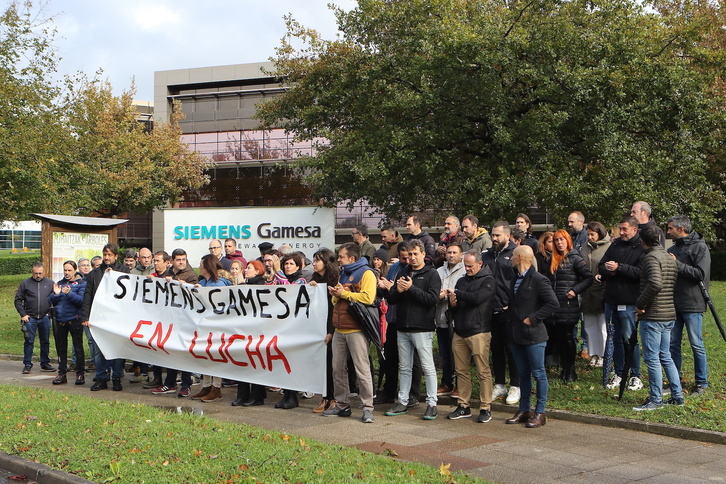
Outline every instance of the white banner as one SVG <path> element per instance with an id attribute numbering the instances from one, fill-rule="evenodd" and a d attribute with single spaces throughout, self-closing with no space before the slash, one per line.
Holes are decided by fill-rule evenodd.
<path id="1" fill-rule="evenodd" d="M 289 285 L 274 286 L 244 285 L 220 287 L 201 287 L 109 271 L 104 276 L 94 298 L 90 319 L 92 336 L 107 359 L 122 358 L 183 370 L 276 387 L 320 393 L 325 393 L 326 369 L 326 351 L 325 344 L 327 313 L 327 286 Z"/>

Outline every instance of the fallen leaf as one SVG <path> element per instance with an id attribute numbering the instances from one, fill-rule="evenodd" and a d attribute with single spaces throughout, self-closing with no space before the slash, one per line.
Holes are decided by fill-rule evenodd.
<path id="1" fill-rule="evenodd" d="M 238 470 L 245 471 L 249 470 L 249 466 L 245 464 L 242 464 L 238 466 Z"/>
<path id="2" fill-rule="evenodd" d="M 417 471 L 412 469 L 413 470 L 409 470 L 409 474 L 410 476 L 414 476 L 415 475 Z"/>
<path id="3" fill-rule="evenodd" d="M 449 469 L 450 469 L 451 464 L 444 464 L 442 463 L 439 468 L 440 474 L 446 476 L 448 476 L 452 475 Z"/>

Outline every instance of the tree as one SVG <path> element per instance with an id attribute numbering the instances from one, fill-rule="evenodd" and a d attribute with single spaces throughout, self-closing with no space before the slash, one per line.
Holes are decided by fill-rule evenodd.
<path id="1" fill-rule="evenodd" d="M 634 200 L 647 199 L 659 214 L 687 213 L 698 223 L 708 222 L 724 203 L 721 181 L 709 176 L 708 157 L 723 140 L 724 114 L 720 98 L 708 95 L 724 68 L 723 58 L 695 65 L 690 54 L 709 47 L 700 41 L 705 31 L 676 12 L 657 13 L 629 0 L 413 0 L 402 2 L 359 0 L 359 7 L 349 12 L 335 10 L 342 37 L 331 42 L 288 18 L 288 35 L 274 58 L 275 73 L 291 87 L 285 94 L 263 105 L 258 113 L 268 126 L 282 126 L 302 140 L 327 139 L 314 157 L 301 158 L 301 166 L 316 193 L 327 202 L 366 200 L 394 219 L 418 209 L 477 213 L 489 220 L 509 216 L 535 205 L 548 207 L 561 221 L 573 208 L 583 210 L 589 219 L 613 223 Z M 294 42 L 303 42 L 301 51 L 293 47 Z"/>
<path id="2" fill-rule="evenodd" d="M 0 216 L 2 220 L 26 218 L 31 211 L 73 215 L 118 216 L 127 211 L 147 211 L 177 199 L 184 190 L 200 188 L 206 181 L 201 157 L 189 151 L 181 142 L 177 117 L 169 123 L 157 123 L 152 131 L 147 130 L 145 124 L 138 121 L 132 101 L 134 87 L 115 97 L 108 83 L 79 74 L 74 77 L 66 76 L 63 83 L 52 82 L 58 61 L 53 48 L 54 32 L 51 19 L 42 19 L 42 6 L 39 11 L 29 2 L 13 2 L 0 17 L 0 178 L 3 188 L 0 192 Z"/>

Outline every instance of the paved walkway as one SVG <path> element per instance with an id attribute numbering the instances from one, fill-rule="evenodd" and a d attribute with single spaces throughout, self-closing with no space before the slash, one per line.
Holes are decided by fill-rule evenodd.
<path id="1" fill-rule="evenodd" d="M 272 405 L 279 399 L 279 394 L 268 394 L 268 405 L 245 408 L 229 406 L 236 389 L 223 389 L 225 400 L 208 404 L 177 398 L 175 394 L 155 395 L 124 379 L 124 392 L 103 391 L 89 392 L 90 382 L 83 387 L 72 385 L 52 386 L 51 381 L 55 375 L 34 370 L 30 375 L 21 375 L 22 363 L 15 361 L 0 360 L 0 383 L 18 384 L 111 400 L 121 400 L 200 413 L 220 420 L 249 424 L 291 433 L 325 442 L 356 447 L 365 450 L 437 466 L 450 463 L 452 471 L 459 470 L 492 481 L 510 483 L 590 482 L 595 483 L 669 483 L 726 482 L 726 445 L 686 440 L 639 431 L 582 423 L 550 417 L 545 428 L 528 429 L 518 425 L 505 425 L 504 420 L 513 414 L 514 407 L 497 406 L 493 414 L 493 420 L 486 424 L 477 424 L 474 419 L 446 420 L 445 415 L 452 408 L 446 398 L 439 402 L 440 417 L 434 421 L 421 420 L 425 404 L 411 410 L 408 415 L 385 417 L 381 408 L 375 411 L 375 424 L 360 423 L 360 411 L 354 411 L 353 418 L 325 418 L 311 412 L 319 399 L 302 400 L 299 408 L 288 410 L 274 409 Z"/>

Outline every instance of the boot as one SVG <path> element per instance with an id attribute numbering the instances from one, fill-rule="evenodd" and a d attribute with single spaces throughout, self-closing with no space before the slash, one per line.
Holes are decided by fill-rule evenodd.
<path id="1" fill-rule="evenodd" d="M 200 399 L 204 403 L 215 402 L 213 401 L 221 400 L 223 397 L 221 392 L 221 388 L 212 386 L 210 392 L 204 397 Z"/>
<path id="2" fill-rule="evenodd" d="M 296 407 L 299 405 L 298 400 L 298 392 L 293 390 L 287 390 L 288 396 L 286 400 L 284 400 L 281 408 L 286 409 L 291 409 Z"/>
<path id="3" fill-rule="evenodd" d="M 237 394 L 235 400 L 230 404 L 233 406 L 241 406 L 250 399 L 250 387 L 249 383 L 239 382 L 237 386 Z"/>
<path id="4" fill-rule="evenodd" d="M 212 387 L 210 386 L 208 387 L 203 387 L 199 392 L 195 394 L 190 397 L 192 400 L 199 400 L 203 399 L 203 397 L 207 396 L 212 391 Z"/>

